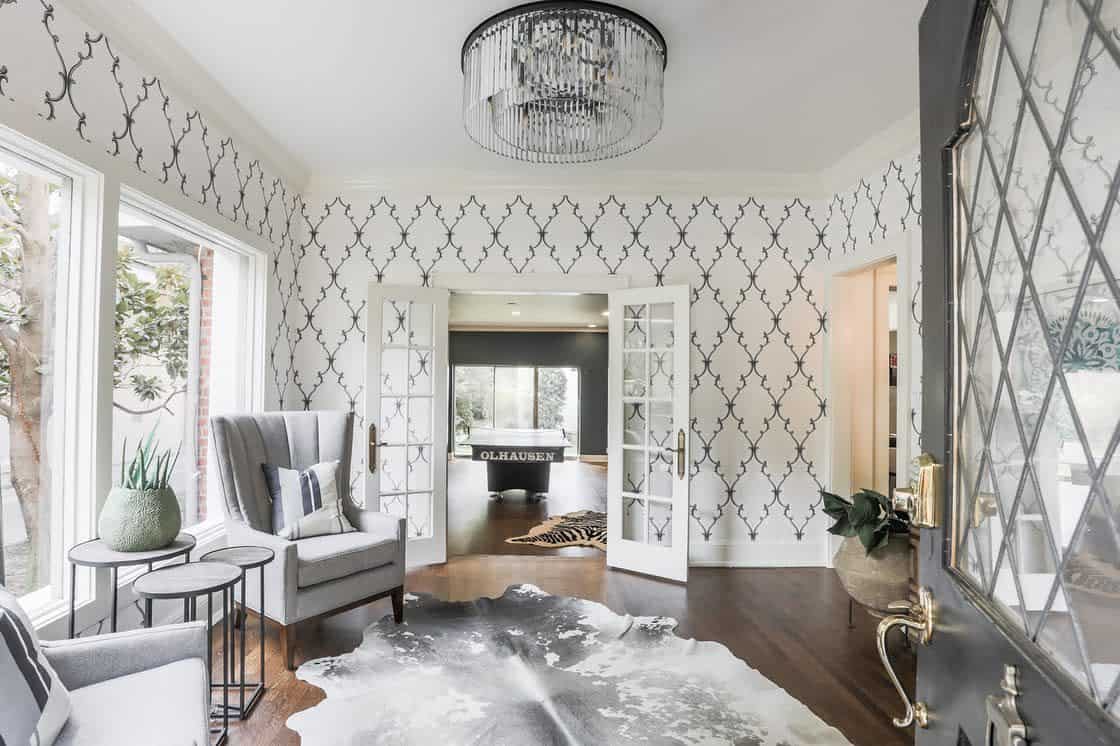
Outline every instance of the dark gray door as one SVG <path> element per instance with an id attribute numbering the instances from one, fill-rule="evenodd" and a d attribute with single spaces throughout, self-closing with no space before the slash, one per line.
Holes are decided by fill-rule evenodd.
<path id="1" fill-rule="evenodd" d="M 989 715 L 1002 699 L 1013 701 L 1026 725 L 1030 745 L 1076 746 L 1120 743 L 1120 456 L 1115 455 L 1120 432 L 1120 214 L 1117 208 L 1120 154 L 1120 0 L 929 0 L 919 30 L 923 204 L 924 359 L 923 446 L 946 470 L 942 527 L 923 530 L 920 578 L 935 599 L 934 631 L 930 644 L 919 648 L 917 696 L 928 707 L 929 725 L 916 731 L 918 745 L 986 744 Z M 1007 665 L 1015 667 L 1017 698 L 1000 690 Z"/>

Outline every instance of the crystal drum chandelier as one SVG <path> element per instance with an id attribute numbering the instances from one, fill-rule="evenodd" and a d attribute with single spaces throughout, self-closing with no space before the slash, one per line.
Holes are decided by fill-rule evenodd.
<path id="1" fill-rule="evenodd" d="M 469 136 L 485 149 L 518 160 L 547 163 L 574 163 L 617 157 L 645 145 L 660 131 L 663 113 L 663 83 L 667 54 L 665 39 L 652 24 L 632 12 L 605 3 L 548 1 L 521 5 L 488 18 L 468 35 L 462 49 L 464 123 Z"/>

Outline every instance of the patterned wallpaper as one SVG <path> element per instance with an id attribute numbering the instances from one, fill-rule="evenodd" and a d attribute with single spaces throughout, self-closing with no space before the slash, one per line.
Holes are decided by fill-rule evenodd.
<path id="1" fill-rule="evenodd" d="M 169 88 L 161 76 L 148 73 L 118 51 L 107 36 L 87 26 L 82 19 L 65 8 L 42 0 L 0 0 L 0 123 L 8 124 L 8 111 L 31 115 L 36 127 L 22 134 L 41 140 L 41 129 L 64 130 L 72 134 L 74 149 L 65 148 L 67 154 L 81 161 L 84 144 L 92 144 L 153 181 L 171 187 L 175 195 L 213 210 L 215 228 L 229 231 L 231 223 L 273 246 L 270 308 L 279 308 L 292 302 L 293 269 L 287 261 L 299 243 L 295 232 L 302 226 L 300 195 L 247 147 L 212 127 L 200 111 Z M 276 405 L 275 393 L 292 373 L 272 365 L 267 402 Z M 272 324 L 271 350 L 282 346 L 283 330 Z"/>
<path id="2" fill-rule="evenodd" d="M 309 198 L 300 213 L 302 242 L 284 247 L 284 263 L 295 268 L 295 288 L 281 314 L 281 343 L 274 364 L 291 375 L 277 375 L 280 402 L 289 407 L 347 407 L 363 413 L 365 285 L 372 278 L 391 284 L 429 285 L 437 272 L 626 274 L 633 286 L 686 283 L 692 288 L 691 389 L 692 484 L 694 558 L 727 559 L 726 545 L 803 545 L 775 562 L 822 559 L 825 534 L 818 493 L 825 480 L 824 421 L 829 413 L 822 382 L 822 348 L 829 321 L 822 295 L 822 268 L 835 257 L 857 254 L 920 226 L 917 158 L 894 163 L 827 200 L 676 195 L 348 193 Z M 916 286 L 900 293 L 917 317 L 920 294 Z"/>
<path id="3" fill-rule="evenodd" d="M 234 224 L 272 245 L 267 403 L 272 407 L 348 407 L 362 413 L 365 284 L 372 278 L 389 283 L 428 284 L 437 271 L 607 273 L 630 275 L 633 286 L 687 282 L 692 289 L 692 478 L 694 559 L 782 564 L 820 561 L 825 534 L 817 493 L 824 480 L 824 425 L 829 409 L 822 386 L 822 349 L 829 322 L 822 295 L 822 269 L 830 260 L 894 240 L 919 225 L 918 166 L 915 158 L 891 163 L 828 200 L 755 198 L 747 195 L 655 194 L 334 194 L 305 199 L 244 146 L 209 125 L 203 113 L 173 93 L 161 78 L 142 70 L 78 17 L 43 0 L 0 0 L 0 122 L 7 111 L 34 112 L 33 138 L 43 128 L 66 128 L 76 143 L 92 143 L 181 198 L 210 208 L 217 228 Z M 725 547 L 766 547 L 760 554 L 736 555 Z M 906 289 L 918 319 L 918 286 Z"/>

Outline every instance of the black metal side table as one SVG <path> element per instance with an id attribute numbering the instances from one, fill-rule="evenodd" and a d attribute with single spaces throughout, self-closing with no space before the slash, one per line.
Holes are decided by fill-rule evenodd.
<path id="1" fill-rule="evenodd" d="M 229 683 L 239 691 L 238 705 L 228 705 L 241 721 L 247 719 L 266 690 L 265 679 L 265 626 L 264 567 L 274 559 L 274 552 L 270 548 L 253 546 L 234 546 L 211 551 L 200 557 L 200 562 L 223 562 L 237 567 L 241 570 L 239 612 L 240 640 L 236 634 L 231 641 L 231 647 L 237 642 L 237 652 L 231 651 L 231 656 L 239 656 L 239 674 Z M 260 594 L 258 611 L 259 625 L 259 676 L 257 683 L 247 682 L 245 669 L 246 659 L 246 574 L 256 567 L 260 572 Z M 246 687 L 252 687 L 247 702 Z M 230 592 L 236 594 L 236 587 Z"/>
<path id="2" fill-rule="evenodd" d="M 70 564 L 70 589 L 68 637 L 75 637 L 75 600 L 77 567 L 111 568 L 111 594 L 110 631 L 115 633 L 117 626 L 118 570 L 122 567 L 146 565 L 151 572 L 154 563 L 184 556 L 186 562 L 190 562 L 190 553 L 196 545 L 196 538 L 188 533 L 180 533 L 170 545 L 161 549 L 139 552 L 122 552 L 111 549 L 99 538 L 77 544 L 70 549 L 67 556 Z M 145 608 L 145 626 L 151 626 L 151 606 L 149 601 Z"/>
<path id="3" fill-rule="evenodd" d="M 206 607 L 208 642 L 207 671 L 210 690 L 220 687 L 223 693 L 222 704 L 211 704 L 211 720 L 221 718 L 221 727 L 211 727 L 210 732 L 217 735 L 214 746 L 223 746 L 228 741 L 229 723 L 229 685 L 233 667 L 231 657 L 230 613 L 233 601 L 233 588 L 243 575 L 237 566 L 219 562 L 197 562 L 163 567 L 143 574 L 133 582 L 133 592 L 149 601 L 160 599 L 182 599 L 192 622 L 197 618 L 197 599 L 205 594 L 207 601 Z M 213 649 L 212 644 L 214 607 L 212 603 L 214 593 L 220 593 L 222 601 L 222 653 L 223 671 L 221 684 L 215 684 L 213 677 Z M 221 712 L 216 715 L 215 708 Z"/>

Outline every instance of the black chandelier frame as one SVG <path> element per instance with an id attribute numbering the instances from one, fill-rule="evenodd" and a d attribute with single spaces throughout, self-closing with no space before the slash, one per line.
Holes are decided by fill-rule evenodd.
<path id="1" fill-rule="evenodd" d="M 629 20 L 648 33 L 661 50 L 663 62 L 662 70 L 667 67 L 668 57 L 668 47 L 663 35 L 652 23 L 642 16 L 625 8 L 613 4 L 591 0 L 537 0 L 512 7 L 489 17 L 477 25 L 467 36 L 462 46 L 460 56 L 461 70 L 465 72 L 466 57 L 472 44 L 491 27 L 509 19 L 535 12 L 560 11 L 583 11 L 598 12 Z"/>

